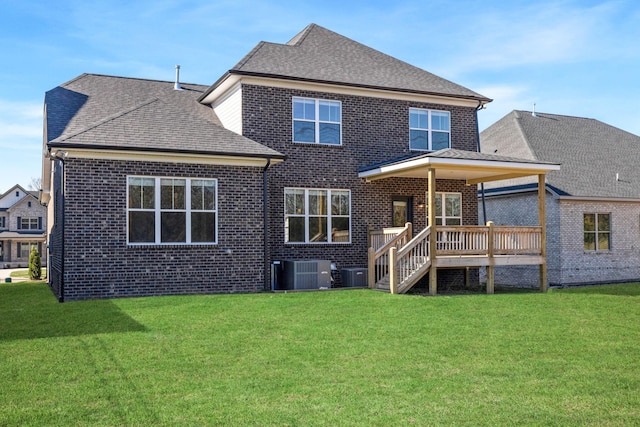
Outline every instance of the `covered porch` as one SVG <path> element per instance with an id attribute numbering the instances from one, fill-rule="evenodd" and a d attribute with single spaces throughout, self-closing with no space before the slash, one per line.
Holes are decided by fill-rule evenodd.
<path id="1" fill-rule="evenodd" d="M 545 185 L 546 173 L 559 169 L 559 165 L 458 150 L 447 149 L 415 157 L 366 168 L 359 172 L 359 176 L 369 181 L 402 177 L 407 178 L 422 178 L 428 181 L 426 200 L 428 207 L 436 206 L 436 181 L 441 179 L 464 181 L 465 185 L 472 186 L 487 182 L 520 178 L 536 179 L 538 183 L 538 225 L 525 227 L 507 226 L 495 226 L 490 220 L 485 226 L 471 225 L 440 225 L 437 219 L 435 209 L 427 209 L 427 227 L 415 234 L 412 226 L 409 222 L 403 227 L 374 230 L 370 235 L 368 259 L 368 282 L 370 287 L 388 290 L 392 293 L 402 293 L 407 291 L 423 277 L 429 273 L 429 295 L 437 295 L 437 271 L 441 269 L 487 267 L 487 293 L 494 293 L 494 267 L 502 265 L 540 265 L 540 290 L 544 293 L 547 289 L 546 256 L 546 226 Z"/>

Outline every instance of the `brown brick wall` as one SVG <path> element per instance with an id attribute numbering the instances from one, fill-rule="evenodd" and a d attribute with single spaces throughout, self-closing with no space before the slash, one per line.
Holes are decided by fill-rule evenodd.
<path id="1" fill-rule="evenodd" d="M 369 229 L 391 226 L 391 205 L 393 196 L 413 196 L 414 228 L 417 232 L 425 227 L 426 210 L 417 206 L 425 201 L 426 179 L 401 179 L 393 178 L 370 182 L 358 178 L 358 168 L 409 155 L 409 107 L 415 107 L 451 111 L 452 148 L 476 151 L 476 117 L 474 108 L 457 107 L 374 98 L 330 94 L 248 85 L 243 85 L 243 134 L 288 156 L 287 161 L 269 169 L 269 206 L 270 260 L 294 259 L 328 259 L 336 263 L 338 271 L 345 267 L 364 267 L 367 263 L 367 234 Z M 284 244 L 284 191 L 285 187 L 351 189 L 352 244 Z M 342 101 L 342 146 L 292 143 L 292 98 L 295 96 Z M 441 181 L 436 182 L 437 191 L 463 192 L 463 220 L 465 224 L 477 225 L 477 199 L 475 186 L 466 187 L 462 181 Z"/>
<path id="2" fill-rule="evenodd" d="M 64 284 L 64 300 L 133 296 L 246 292 L 256 292 L 263 289 L 262 173 L 260 168 L 190 165 L 171 163 L 68 159 L 65 164 L 66 168 Z M 126 175 L 217 178 L 218 182 L 218 245 L 128 246 L 126 232 Z M 60 237 L 54 233 L 51 240 L 59 245 Z M 59 284 L 53 283 L 52 288 L 59 293 Z M 59 258 L 59 251 L 54 247 L 54 257 Z"/>

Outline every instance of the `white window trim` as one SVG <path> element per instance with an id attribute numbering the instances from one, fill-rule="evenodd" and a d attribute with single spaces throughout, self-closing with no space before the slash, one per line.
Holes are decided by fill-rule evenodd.
<path id="1" fill-rule="evenodd" d="M 462 199 L 462 192 L 436 192 L 436 198 L 441 196 L 441 206 L 443 210 L 440 214 L 436 211 L 436 223 L 438 218 L 441 220 L 442 226 L 447 226 L 446 222 L 446 218 L 459 219 L 461 223 L 458 225 L 463 225 L 462 218 L 463 220 L 462 213 L 463 208 Z M 459 195 L 460 199 L 460 216 L 444 216 L 446 210 L 445 203 L 445 196 L 450 194 Z M 426 210 L 427 216 L 427 224 L 430 206 L 426 203 L 427 208 Z M 427 192 L 424 199 L 428 201 L 428 194 Z M 457 226 L 458 224 L 453 225 Z"/>
<path id="2" fill-rule="evenodd" d="M 218 240 L 219 215 L 218 196 L 219 188 L 217 179 L 196 177 L 192 178 L 180 177 L 158 176 L 126 175 L 126 227 L 127 245 L 132 246 L 193 246 L 216 245 Z M 129 212 L 134 211 L 149 212 L 153 209 L 135 208 L 129 208 L 129 182 L 130 178 L 139 178 L 154 179 L 154 208 L 153 208 L 155 224 L 155 242 L 130 242 L 129 239 Z M 185 231 L 186 235 L 185 242 L 161 242 L 161 212 L 185 212 Z M 215 195 L 215 209 L 203 211 L 191 209 L 191 182 L 195 180 L 201 180 L 214 181 L 216 190 Z M 164 179 L 170 179 L 174 180 L 185 179 L 185 209 L 161 209 L 161 181 Z M 215 227 L 214 231 L 215 239 L 213 242 L 191 242 L 191 212 L 213 212 L 215 219 Z"/>
<path id="3" fill-rule="evenodd" d="M 612 216 L 610 212 L 583 212 L 583 250 L 588 253 L 601 252 L 610 252 L 612 244 L 611 240 L 612 236 Z M 609 218 L 609 231 L 598 231 L 598 216 L 606 214 Z M 594 222 L 595 230 L 593 231 L 588 231 L 584 230 L 584 215 L 595 215 L 595 224 Z M 584 240 L 584 233 L 590 233 L 594 235 L 594 243 L 595 249 L 588 249 L 584 248 L 585 241 Z M 599 248 L 599 240 L 598 238 L 600 234 L 608 234 L 609 248 L 605 249 Z"/>
<path id="4" fill-rule="evenodd" d="M 352 217 L 351 194 L 351 190 L 347 189 L 306 188 L 296 187 L 285 187 L 284 192 L 284 216 L 285 222 L 284 227 L 286 228 L 286 217 L 304 217 L 305 225 L 305 242 L 292 242 L 286 240 L 287 233 L 285 229 L 284 237 L 285 244 L 290 245 L 338 245 L 351 244 L 352 234 Z M 309 218 L 319 216 L 317 215 L 310 215 L 309 210 L 309 191 L 327 191 L 327 230 L 332 230 L 332 217 L 341 218 L 349 217 L 349 240 L 345 242 L 335 242 L 331 241 L 331 233 L 329 232 L 327 236 L 327 241 L 323 242 L 314 242 L 310 241 L 309 230 Z M 286 214 L 286 196 L 288 190 L 304 190 L 305 210 L 304 214 Z M 331 192 L 347 192 L 349 196 L 349 215 L 331 215 Z"/>
<path id="5" fill-rule="evenodd" d="M 39 230 L 38 224 L 40 220 L 36 217 L 21 217 L 20 221 L 20 227 L 18 227 L 22 230 Z M 25 220 L 26 222 L 27 227 L 25 227 Z"/>
<path id="6" fill-rule="evenodd" d="M 292 97 L 292 142 L 299 144 L 310 144 L 332 146 L 341 146 L 343 141 L 342 136 L 342 102 L 338 100 L 302 97 Z M 302 141 L 295 141 L 295 129 L 294 122 L 296 121 L 315 123 L 315 133 L 314 142 Z M 320 142 L 320 123 L 338 124 L 340 129 L 339 143 L 337 144 L 324 143 Z M 296 100 L 307 100 L 314 101 L 314 106 L 315 110 L 314 114 L 315 120 L 301 119 L 296 119 L 294 116 L 294 105 Z M 339 104 L 340 108 L 340 116 L 338 122 L 320 120 L 320 103 L 324 101 Z"/>
<path id="7" fill-rule="evenodd" d="M 451 111 L 419 108 L 415 108 L 411 107 L 413 108 L 409 108 L 409 132 L 412 130 L 426 131 L 428 136 L 428 149 L 415 148 L 411 146 L 411 138 L 409 138 L 409 147 L 410 151 L 434 151 L 433 146 L 433 141 L 432 134 L 433 130 L 432 121 L 432 112 L 442 113 L 446 113 L 449 117 L 449 131 L 436 130 L 436 132 L 445 132 L 449 134 L 449 149 L 452 145 L 451 136 Z M 417 128 L 411 127 L 410 122 L 411 111 L 426 111 L 428 114 L 428 129 L 421 128 Z"/>

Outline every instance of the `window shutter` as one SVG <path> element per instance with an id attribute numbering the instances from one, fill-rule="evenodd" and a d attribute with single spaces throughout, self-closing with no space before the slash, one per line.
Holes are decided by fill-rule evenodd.
<path id="1" fill-rule="evenodd" d="M 17 229 L 21 229 L 22 228 L 21 225 L 21 217 L 17 217 Z"/>
<path id="2" fill-rule="evenodd" d="M 42 230 L 42 217 L 38 217 L 38 229 L 41 230 Z"/>

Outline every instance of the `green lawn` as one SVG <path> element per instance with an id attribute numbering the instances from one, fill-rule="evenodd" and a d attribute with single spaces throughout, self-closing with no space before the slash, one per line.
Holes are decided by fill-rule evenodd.
<path id="1" fill-rule="evenodd" d="M 28 279 L 29 277 L 29 272 L 28 268 L 23 269 L 25 270 L 18 270 L 11 272 L 10 277 L 13 278 L 21 278 Z M 41 275 L 43 279 L 46 278 L 46 274 L 47 272 L 46 268 L 43 267 L 41 270 Z"/>
<path id="2" fill-rule="evenodd" d="M 164 297 L 57 303 L 45 284 L 39 283 L 0 284 L 0 425 L 286 425 L 297 426 L 324 425 L 421 425 L 606 425 L 611 426 L 640 425 L 640 284 L 596 287 L 535 293 L 427 297 L 389 294 L 366 290 L 270 294 Z"/>

